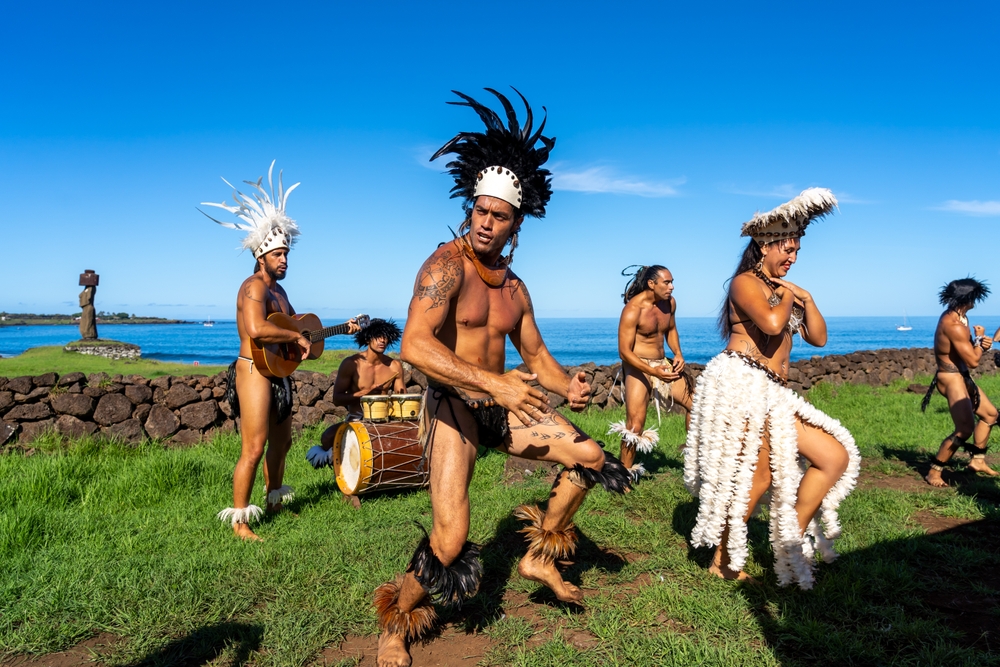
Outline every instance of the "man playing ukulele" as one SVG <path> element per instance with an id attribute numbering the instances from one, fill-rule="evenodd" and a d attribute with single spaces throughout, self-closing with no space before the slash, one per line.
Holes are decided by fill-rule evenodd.
<path id="1" fill-rule="evenodd" d="M 283 484 L 285 458 L 291 446 L 291 384 L 287 378 L 267 378 L 254 365 L 251 340 L 257 345 L 286 344 L 297 346 L 304 361 L 310 354 L 311 342 L 297 331 L 290 331 L 268 321 L 268 316 L 274 313 L 295 314 L 285 291 L 278 283 L 286 276 L 289 250 L 299 233 L 297 224 L 285 215 L 285 205 L 289 194 L 299 183 L 284 191 L 279 173 L 278 197 L 274 196 L 272 177 L 273 161 L 268 176 L 270 194 L 261 187 L 262 178 L 248 184 L 254 187 L 253 199 L 239 192 L 233 193 L 238 205 L 205 203 L 231 212 L 244 222 L 237 224 L 214 221 L 219 224 L 249 232 L 243 241 L 243 247 L 252 251 L 256 261 L 254 273 L 241 284 L 237 297 L 237 325 L 240 341 L 239 357 L 229 368 L 229 389 L 235 388 L 234 417 L 240 416 L 241 452 L 233 477 L 233 506 L 218 513 L 219 520 L 230 521 L 235 533 L 243 539 L 260 540 L 248 525 L 262 514 L 261 507 L 249 503 L 258 465 L 263 457 L 267 510 L 277 512 L 293 495 L 293 489 Z M 350 334 L 359 328 L 351 321 Z"/>

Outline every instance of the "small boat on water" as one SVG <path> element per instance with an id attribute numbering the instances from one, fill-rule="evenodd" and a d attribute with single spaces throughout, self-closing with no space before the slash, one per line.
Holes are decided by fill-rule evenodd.
<path id="1" fill-rule="evenodd" d="M 210 327 L 214 326 L 214 322 L 210 319 L 208 320 L 203 322 L 203 326 Z"/>
<path id="2" fill-rule="evenodd" d="M 908 325 L 906 315 L 904 310 L 903 318 L 903 322 L 901 325 L 897 325 L 896 328 L 897 331 L 911 331 L 913 326 Z"/>

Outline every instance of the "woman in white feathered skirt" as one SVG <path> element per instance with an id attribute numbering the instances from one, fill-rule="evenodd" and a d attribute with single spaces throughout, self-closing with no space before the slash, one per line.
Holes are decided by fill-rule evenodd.
<path id="1" fill-rule="evenodd" d="M 831 541 L 841 533 L 836 509 L 855 485 L 861 459 L 850 433 L 836 420 L 822 413 L 786 386 L 793 334 L 798 333 L 807 343 L 822 347 L 827 341 L 826 325 L 809 292 L 783 279 L 797 257 L 806 225 L 836 208 L 836 199 L 828 189 L 810 188 L 794 199 L 744 224 L 742 235 L 752 238 L 730 283 L 729 295 L 720 317 L 720 327 L 729 340 L 727 349 L 711 360 L 697 382 L 685 452 L 685 484 L 701 501 L 691 541 L 694 546 L 717 546 L 710 572 L 726 579 L 747 579 L 743 571 L 748 555 L 746 521 L 770 487 L 770 534 L 779 584 L 812 588 L 816 549 L 827 563 L 836 557 Z"/>

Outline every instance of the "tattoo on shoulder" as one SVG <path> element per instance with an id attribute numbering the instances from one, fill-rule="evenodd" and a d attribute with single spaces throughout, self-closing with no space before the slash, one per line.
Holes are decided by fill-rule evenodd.
<path id="1" fill-rule="evenodd" d="M 451 254 L 445 254 L 439 257 L 430 259 L 421 269 L 413 295 L 419 300 L 429 299 L 430 303 L 425 312 L 441 306 L 449 300 L 462 270 L 460 260 Z"/>
<path id="2" fill-rule="evenodd" d="M 253 301 L 262 302 L 262 299 L 257 298 L 252 294 L 251 285 L 249 281 L 244 285 L 244 297 Z"/>
<path id="3" fill-rule="evenodd" d="M 525 283 L 522 279 L 519 282 L 518 289 L 522 294 L 526 304 L 526 312 L 533 314 L 534 312 L 533 308 L 533 304 L 529 293 Z"/>

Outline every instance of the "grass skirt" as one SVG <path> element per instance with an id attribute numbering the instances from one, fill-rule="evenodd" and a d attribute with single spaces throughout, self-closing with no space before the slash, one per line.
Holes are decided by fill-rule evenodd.
<path id="1" fill-rule="evenodd" d="M 742 570 L 748 557 L 746 515 L 754 473 L 765 428 L 769 431 L 771 477 L 770 536 L 775 558 L 775 569 L 779 585 L 797 584 L 804 589 L 812 588 L 816 549 L 827 563 L 837 558 L 831 541 L 841 533 L 837 509 L 856 484 L 861 457 L 850 433 L 840 423 L 806 402 L 802 397 L 736 356 L 722 353 L 713 358 L 697 381 L 684 457 L 686 487 L 701 501 L 691 540 L 693 546 L 718 546 L 727 525 L 730 529 L 727 545 L 732 569 Z M 797 418 L 832 435 L 846 449 L 849 459 L 848 468 L 827 494 L 804 536 L 800 535 L 795 505 L 797 490 L 808 463 L 798 454 L 795 422 Z"/>

